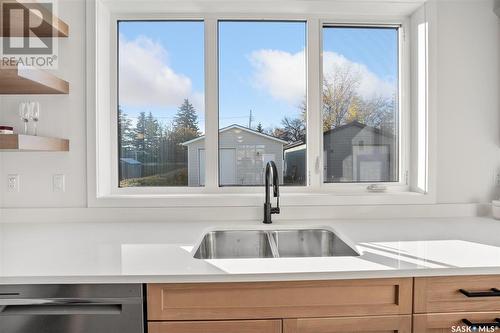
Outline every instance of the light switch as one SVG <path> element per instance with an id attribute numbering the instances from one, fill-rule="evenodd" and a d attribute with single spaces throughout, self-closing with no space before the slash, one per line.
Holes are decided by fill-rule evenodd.
<path id="1" fill-rule="evenodd" d="M 63 174 L 58 174 L 53 176 L 53 192 L 65 192 L 65 175 Z"/>
<path id="2" fill-rule="evenodd" d="M 15 174 L 11 174 L 7 176 L 7 191 L 10 192 L 20 192 L 20 179 L 19 175 Z"/>

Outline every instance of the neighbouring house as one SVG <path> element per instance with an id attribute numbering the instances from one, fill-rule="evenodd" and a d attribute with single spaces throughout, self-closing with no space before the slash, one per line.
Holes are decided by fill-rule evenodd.
<path id="1" fill-rule="evenodd" d="M 284 174 L 285 184 L 306 185 L 306 146 L 303 141 L 299 141 L 286 145 L 284 148 L 284 162 L 285 160 Z"/>
<path id="2" fill-rule="evenodd" d="M 394 134 L 354 121 L 345 125 L 330 130 L 323 133 L 323 149 L 324 157 L 323 174 L 325 182 L 384 182 L 397 181 L 396 169 L 398 171 L 397 139 Z M 305 175 L 306 145 L 302 142 L 298 142 L 286 146 L 284 151 L 285 167 L 285 177 L 298 177 Z"/>
<path id="3" fill-rule="evenodd" d="M 274 161 L 280 173 L 279 176 L 280 182 L 283 182 L 283 149 L 287 142 L 278 138 L 238 125 L 234 124 L 219 130 L 219 179 L 220 185 L 230 186 L 233 185 L 264 185 L 264 168 L 268 161 Z M 188 186 L 203 186 L 205 183 L 205 135 L 181 144 L 188 148 Z"/>
<path id="4" fill-rule="evenodd" d="M 138 178 L 142 177 L 142 163 L 133 158 L 120 158 L 120 169 L 121 175 L 120 179 L 127 179 Z"/>

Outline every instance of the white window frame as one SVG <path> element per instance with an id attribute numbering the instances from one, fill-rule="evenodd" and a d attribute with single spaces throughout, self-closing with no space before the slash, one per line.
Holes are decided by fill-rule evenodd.
<path id="1" fill-rule="evenodd" d="M 360 21 L 350 20 L 338 22 L 333 22 L 330 20 L 323 20 L 320 27 L 367 27 L 380 28 L 385 27 L 398 28 L 398 125 L 398 182 L 377 182 L 376 184 L 382 186 L 386 186 L 388 191 L 397 192 L 406 192 L 410 191 L 409 167 L 410 165 L 410 120 L 411 112 L 410 94 L 411 88 L 410 59 L 410 40 L 407 36 L 407 33 L 410 29 L 410 18 L 404 18 L 404 19 L 392 21 L 384 20 L 372 20 L 368 22 L 365 20 Z M 365 191 L 367 186 L 374 182 L 342 183 L 325 183 L 323 177 L 323 172 L 321 172 L 321 177 L 322 187 L 327 191 Z M 324 165 L 324 155 L 322 152 L 320 165 Z M 323 80 L 323 70 L 322 66 L 320 71 L 321 79 L 321 83 Z M 321 39 L 323 42 L 323 28 L 321 31 Z M 323 147 L 323 136 L 321 136 L 321 147 Z M 321 47 L 321 54 L 323 50 Z"/>
<path id="2" fill-rule="evenodd" d="M 140 206 L 232 206 L 260 206 L 264 190 L 260 187 L 220 187 L 218 176 L 218 58 L 218 20 L 238 20 L 301 21 L 306 22 L 307 40 L 307 154 L 308 186 L 282 187 L 282 205 L 291 205 L 402 204 L 435 203 L 435 194 L 426 189 L 419 194 L 411 182 L 413 178 L 408 174 L 412 156 L 413 126 L 410 120 L 414 108 L 411 102 L 412 82 L 410 50 L 410 20 L 407 15 L 393 14 L 381 14 L 387 11 L 383 1 L 375 1 L 374 16 L 355 14 L 359 8 L 354 5 L 349 15 L 344 12 L 325 15 L 323 11 L 302 14 L 274 12 L 248 3 L 259 13 L 244 13 L 232 10 L 218 12 L 198 6 L 186 10 L 180 3 L 176 13 L 171 4 L 151 3 L 141 6 L 140 1 L 120 2 L 95 0 L 87 2 L 87 38 L 88 144 L 88 206 Z M 154 187 L 118 188 L 117 77 L 117 23 L 121 20 L 204 20 L 205 29 L 205 187 Z M 338 25 L 355 25 L 369 26 L 394 25 L 401 26 L 400 41 L 400 110 L 399 144 L 400 174 L 399 183 L 384 183 L 388 188 L 387 193 L 378 194 L 368 193 L 366 188 L 369 183 L 345 184 L 323 184 L 323 144 L 321 108 L 322 76 L 322 29 L 325 24 Z"/>

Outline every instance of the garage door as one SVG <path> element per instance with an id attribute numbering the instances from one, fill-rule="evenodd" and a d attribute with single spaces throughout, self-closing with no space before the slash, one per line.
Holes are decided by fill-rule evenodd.
<path id="1" fill-rule="evenodd" d="M 219 154 L 220 152 L 220 172 L 219 176 L 220 180 L 220 185 L 236 185 L 236 149 L 230 148 L 221 148 Z M 200 163 L 199 174 L 200 185 L 202 186 L 205 185 L 205 173 L 201 171 L 205 169 L 205 150 L 200 148 L 199 153 L 199 159 Z"/>

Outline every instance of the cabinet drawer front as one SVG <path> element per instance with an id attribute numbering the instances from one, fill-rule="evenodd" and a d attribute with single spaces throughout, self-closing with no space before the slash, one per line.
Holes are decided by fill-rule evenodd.
<path id="1" fill-rule="evenodd" d="M 414 305 L 415 313 L 453 312 L 466 311 L 493 311 L 500 310 L 500 290 L 496 293 L 493 288 L 500 288 L 500 276 L 496 275 L 494 276 L 465 276 L 443 277 L 416 278 L 414 288 L 415 288 Z M 468 296 L 463 293 L 470 294 Z M 460 291 L 462 289 L 464 293 Z"/>
<path id="2" fill-rule="evenodd" d="M 187 321 L 183 322 L 152 322 L 148 323 L 148 332 L 151 333 L 282 333 L 282 320 L 255 320 L 253 321 L 205 321 L 191 322 Z"/>
<path id="3" fill-rule="evenodd" d="M 411 314 L 412 278 L 408 279 L 382 279 L 360 280 L 246 283 L 171 284 L 148 284 L 148 320 L 203 320 L 226 319 L 257 319 L 346 316 Z"/>
<path id="4" fill-rule="evenodd" d="M 475 329 L 477 330 L 469 329 L 468 325 L 463 322 L 464 318 L 474 324 L 481 323 L 494 323 L 496 318 L 500 318 L 500 312 L 462 312 L 464 313 L 422 314 L 417 314 L 413 316 L 413 331 L 416 333 L 442 333 L 465 332 L 500 332 L 500 330 L 488 329 L 483 328 L 483 330 Z"/>
<path id="5" fill-rule="evenodd" d="M 357 332 L 378 333 L 411 333 L 411 315 L 393 316 L 369 317 L 328 318 L 291 319 L 284 320 L 284 328 L 283 333 L 353 333 Z"/>

